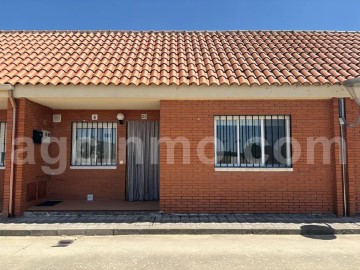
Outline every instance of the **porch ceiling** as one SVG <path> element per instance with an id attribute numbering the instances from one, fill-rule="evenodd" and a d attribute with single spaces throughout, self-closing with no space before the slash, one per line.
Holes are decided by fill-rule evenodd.
<path id="1" fill-rule="evenodd" d="M 97 99 L 91 98 L 77 98 L 73 99 L 65 98 L 41 98 L 33 97 L 29 99 L 39 104 L 41 104 L 53 109 L 71 109 L 88 110 L 92 109 L 97 110 L 114 110 L 118 109 L 125 110 L 160 110 L 160 100 L 150 99 L 120 99 L 116 98 L 112 99 L 98 98 Z"/>
<path id="2" fill-rule="evenodd" d="M 112 85 L 106 86 L 96 86 L 92 85 L 86 86 L 61 85 L 57 86 L 29 85 L 16 85 L 13 94 L 15 98 L 25 98 L 54 109 L 113 109 L 136 110 L 140 109 L 157 110 L 160 108 L 160 100 L 231 100 L 276 99 L 329 99 L 335 97 L 350 97 L 344 86 L 339 85 L 327 86 L 250 86 L 192 86 L 124 86 L 116 86 Z M 8 93 L 5 91 L 0 91 L 0 107 L 6 108 L 6 102 Z"/>
<path id="3" fill-rule="evenodd" d="M 7 108 L 7 98 L 0 98 L 0 110 L 6 110 Z"/>
<path id="4" fill-rule="evenodd" d="M 3 109 L 7 109 L 7 103 L 9 95 L 7 90 L 2 90 L 1 88 L 1 84 L 0 87 L 0 109 L 3 110 Z"/>

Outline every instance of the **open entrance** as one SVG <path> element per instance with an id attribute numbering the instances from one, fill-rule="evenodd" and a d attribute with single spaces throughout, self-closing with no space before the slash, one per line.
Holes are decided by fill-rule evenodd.
<path id="1" fill-rule="evenodd" d="M 92 166 L 91 162 L 80 166 L 73 165 L 69 162 L 64 172 L 58 175 L 49 176 L 45 183 L 47 183 L 45 196 L 39 198 L 37 189 L 31 189 L 27 186 L 27 192 L 34 190 L 31 194 L 35 194 L 32 199 L 25 207 L 28 215 L 36 214 L 67 215 L 73 212 L 77 215 L 111 215 L 150 212 L 159 212 L 159 147 L 158 143 L 159 133 L 158 111 L 147 111 L 149 120 L 140 120 L 142 111 L 123 111 L 127 118 L 125 125 L 116 124 L 116 132 L 112 132 L 110 142 L 116 142 L 116 146 L 111 147 L 117 153 L 109 166 Z M 87 116 L 87 112 L 78 111 L 74 113 L 63 111 L 55 111 L 63 116 L 62 122 L 55 124 L 51 131 L 53 137 L 68 137 L 66 155 L 72 159 L 74 144 L 74 123 L 79 123 L 82 137 L 85 137 L 86 142 L 96 142 L 95 146 L 86 148 L 90 154 L 98 159 L 104 156 L 105 151 L 97 151 L 104 141 L 99 138 L 107 138 L 110 136 L 98 136 L 98 134 L 109 134 L 102 130 L 105 123 L 110 123 L 112 130 L 115 122 L 113 118 L 117 112 L 106 111 L 105 113 L 99 112 L 99 121 L 81 121 Z M 124 139 L 128 137 L 133 137 L 127 148 Z M 92 140 L 91 134 L 97 134 L 96 138 Z M 98 132 L 88 132 L 96 128 Z M 85 132 L 81 128 L 86 128 Z M 127 158 L 130 160 L 128 165 Z"/>
<path id="2" fill-rule="evenodd" d="M 128 201 L 154 201 L 159 200 L 159 121 L 129 121 L 127 124 L 127 137 L 128 141 L 127 148 L 127 170 L 126 193 L 126 197 Z"/>

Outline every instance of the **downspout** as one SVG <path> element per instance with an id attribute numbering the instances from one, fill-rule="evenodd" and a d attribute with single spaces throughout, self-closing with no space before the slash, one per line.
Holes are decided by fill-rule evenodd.
<path id="1" fill-rule="evenodd" d="M 340 98 L 339 101 L 339 111 L 340 131 L 340 135 L 341 139 L 340 144 L 340 148 L 342 171 L 342 186 L 343 194 L 344 216 L 348 216 L 348 203 L 347 178 L 347 170 L 346 166 L 347 160 L 346 156 L 347 152 L 346 148 L 345 129 L 345 121 L 346 117 L 345 112 L 345 102 L 344 98 Z"/>
<path id="2" fill-rule="evenodd" d="M 15 162 L 14 157 L 15 145 L 15 141 L 16 119 L 16 112 L 17 110 L 15 101 L 13 95 L 14 86 L 9 84 L 0 84 L 0 90 L 7 91 L 12 108 L 12 137 L 10 157 L 10 178 L 9 197 L 9 201 L 8 214 L 10 217 L 13 213 L 13 205 L 14 175 L 14 166 Z"/>

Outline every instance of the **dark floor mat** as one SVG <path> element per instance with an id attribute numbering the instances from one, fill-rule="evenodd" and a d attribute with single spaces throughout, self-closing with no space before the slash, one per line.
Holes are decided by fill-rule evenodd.
<path id="1" fill-rule="evenodd" d="M 48 201 L 46 201 L 40 204 L 39 204 L 35 206 L 53 206 L 62 202 L 64 201 L 60 201 L 50 200 Z"/>

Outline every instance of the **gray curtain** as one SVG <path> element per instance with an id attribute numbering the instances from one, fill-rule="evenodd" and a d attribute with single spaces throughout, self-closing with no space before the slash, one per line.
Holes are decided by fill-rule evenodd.
<path id="1" fill-rule="evenodd" d="M 145 121 L 129 121 L 127 125 L 127 199 L 130 201 L 138 201 L 159 200 L 159 122 Z"/>

